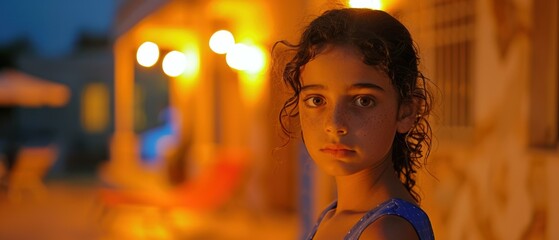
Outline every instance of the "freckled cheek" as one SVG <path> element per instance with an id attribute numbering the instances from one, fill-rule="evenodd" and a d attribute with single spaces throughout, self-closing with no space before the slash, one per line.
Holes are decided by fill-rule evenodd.
<path id="1" fill-rule="evenodd" d="M 388 137 L 393 134 L 390 133 L 396 130 L 391 122 L 386 115 L 376 115 L 374 116 L 370 116 L 366 117 L 360 121 L 356 122 L 354 126 L 359 126 L 354 129 L 358 129 L 357 134 L 365 138 L 384 136 Z"/>
<path id="2" fill-rule="evenodd" d="M 319 124 L 317 124 L 320 119 L 320 118 L 311 114 L 308 114 L 302 111 L 300 111 L 299 115 L 301 127 L 301 131 L 302 129 L 303 133 L 307 133 L 313 131 L 315 131 Z"/>

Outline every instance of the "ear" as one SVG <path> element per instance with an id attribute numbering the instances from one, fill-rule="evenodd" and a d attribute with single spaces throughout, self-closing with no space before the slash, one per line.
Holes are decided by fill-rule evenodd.
<path id="1" fill-rule="evenodd" d="M 417 118 L 418 108 L 419 107 L 417 101 L 412 100 L 410 101 L 406 101 L 400 104 L 399 111 L 398 109 L 397 131 L 400 133 L 406 133 L 412 129 L 415 126 Z"/>

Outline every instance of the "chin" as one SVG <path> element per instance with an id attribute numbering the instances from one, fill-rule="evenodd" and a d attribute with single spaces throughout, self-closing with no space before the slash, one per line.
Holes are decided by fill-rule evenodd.
<path id="1" fill-rule="evenodd" d="M 358 172 L 358 170 L 353 168 L 354 167 L 347 166 L 343 166 L 343 164 L 330 164 L 327 166 L 319 165 L 319 169 L 320 168 L 327 174 L 334 177 L 339 176 L 346 176 L 354 174 L 354 173 Z"/>

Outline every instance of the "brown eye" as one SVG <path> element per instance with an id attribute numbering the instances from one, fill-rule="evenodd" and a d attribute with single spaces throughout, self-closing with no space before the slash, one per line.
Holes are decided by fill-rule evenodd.
<path id="1" fill-rule="evenodd" d="M 325 100 L 321 97 L 315 96 L 311 96 L 313 97 L 309 97 L 304 100 L 305 105 L 309 107 L 318 107 L 325 104 Z"/>
<path id="2" fill-rule="evenodd" d="M 366 96 L 359 96 L 354 99 L 354 103 L 356 106 L 363 107 L 371 107 L 375 105 L 374 99 L 372 97 Z"/>

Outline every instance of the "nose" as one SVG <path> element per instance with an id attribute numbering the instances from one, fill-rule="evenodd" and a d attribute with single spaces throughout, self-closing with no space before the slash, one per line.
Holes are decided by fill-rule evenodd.
<path id="1" fill-rule="evenodd" d="M 341 135 L 339 136 L 347 135 L 348 131 L 348 114 L 346 110 L 341 106 L 335 106 L 335 108 L 331 110 L 329 116 L 326 116 L 326 118 L 325 131 L 330 134 Z"/>

